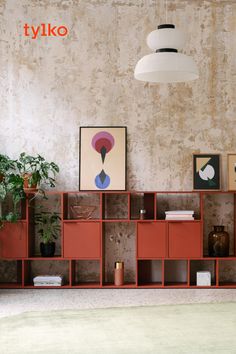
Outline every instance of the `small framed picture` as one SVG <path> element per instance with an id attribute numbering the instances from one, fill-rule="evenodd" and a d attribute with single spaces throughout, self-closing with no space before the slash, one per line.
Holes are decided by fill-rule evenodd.
<path id="1" fill-rule="evenodd" d="M 126 190 L 126 150 L 127 128 L 122 126 L 117 127 L 113 126 L 99 126 L 95 127 L 80 127 L 80 159 L 79 163 L 80 167 L 79 176 L 80 176 L 79 183 L 79 187 L 81 191 L 100 190 L 121 191 Z"/>
<path id="2" fill-rule="evenodd" d="M 220 154 L 193 154 L 193 190 L 220 190 Z"/>
<path id="3" fill-rule="evenodd" d="M 235 191 L 236 189 L 236 153 L 234 154 L 229 154 L 227 155 L 228 173 L 228 190 L 231 191 Z"/>

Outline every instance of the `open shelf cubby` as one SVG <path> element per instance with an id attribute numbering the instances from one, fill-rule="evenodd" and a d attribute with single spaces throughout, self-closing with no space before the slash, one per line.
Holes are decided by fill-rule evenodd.
<path id="1" fill-rule="evenodd" d="M 101 283 L 101 268 L 100 261 L 98 260 L 72 260 L 72 266 L 71 264 L 72 270 L 72 286 L 85 287 L 99 287 Z"/>
<path id="2" fill-rule="evenodd" d="M 197 286 L 197 272 L 202 271 L 209 271 L 211 275 L 211 286 L 216 286 L 216 260 L 191 260 L 190 263 L 190 285 L 193 286 Z"/>
<path id="3" fill-rule="evenodd" d="M 164 265 L 164 285 L 167 286 L 180 287 L 189 285 L 188 284 L 188 264 L 187 260 L 165 260 Z"/>
<path id="4" fill-rule="evenodd" d="M 236 287 L 236 259 L 232 260 L 222 259 L 221 261 L 221 259 L 217 262 L 219 262 L 219 286 L 226 287 Z"/>
<path id="5" fill-rule="evenodd" d="M 155 193 L 149 192 L 141 193 L 143 192 L 131 193 L 130 202 L 130 212 L 131 218 L 132 220 L 136 220 L 140 219 L 140 210 L 145 210 L 144 218 L 148 220 L 153 220 L 155 217 Z"/>
<path id="6" fill-rule="evenodd" d="M 67 260 L 55 260 L 51 258 L 49 261 L 49 259 L 41 260 L 30 260 L 24 261 L 24 286 L 27 287 L 32 287 L 33 285 L 33 278 L 40 275 L 48 275 L 59 276 L 57 275 L 63 276 L 63 285 L 61 286 L 68 286 L 69 284 L 69 261 Z"/>
<path id="7" fill-rule="evenodd" d="M 162 260 L 139 260 L 138 263 L 138 286 L 151 287 L 153 286 L 158 287 L 163 285 L 163 264 Z"/>
<path id="8" fill-rule="evenodd" d="M 63 220 L 97 220 L 101 218 L 101 193 L 95 193 L 77 192 L 79 193 L 72 192 L 64 193 L 63 198 Z"/>
<path id="9" fill-rule="evenodd" d="M 0 288 L 5 287 L 9 288 L 20 287 L 22 286 L 22 261 L 20 260 L 0 260 Z"/>
<path id="10" fill-rule="evenodd" d="M 2 202 L 0 202 L 0 214 L 3 219 L 10 212 L 12 212 L 13 208 L 13 200 L 10 194 L 7 194 L 7 195 L 6 199 Z M 23 199 L 17 204 L 16 209 L 16 211 L 15 211 L 18 216 L 18 219 L 21 220 L 26 220 L 26 201 L 27 200 Z"/>
<path id="11" fill-rule="evenodd" d="M 203 246 L 204 256 L 208 256 L 208 237 L 209 233 L 213 230 L 213 225 L 224 225 L 225 229 L 229 234 L 230 238 L 230 243 L 229 256 L 235 256 L 235 221 L 235 194 L 227 192 L 215 193 L 208 193 L 210 192 L 204 194 L 203 199 Z"/>
<path id="12" fill-rule="evenodd" d="M 103 193 L 103 197 L 102 195 L 103 201 L 103 219 L 108 220 L 125 220 L 129 218 L 129 194 L 120 192 L 121 193 L 110 192 L 108 193 Z"/>
<path id="13" fill-rule="evenodd" d="M 40 244 L 42 241 L 40 237 L 39 231 L 41 226 L 36 225 L 36 217 L 42 213 L 46 212 L 47 213 L 55 213 L 61 218 L 62 215 L 61 210 L 61 193 L 54 193 L 52 194 L 46 194 L 46 198 L 42 195 L 36 195 L 30 198 L 29 201 L 28 211 L 29 217 L 29 235 L 30 233 L 29 242 L 29 257 L 41 257 L 40 248 Z M 59 227 L 58 233 L 57 231 L 56 236 L 57 238 L 53 240 L 56 244 L 55 257 L 62 257 L 62 224 L 59 219 L 58 223 Z"/>
<path id="14" fill-rule="evenodd" d="M 114 265 L 116 261 L 123 261 L 125 266 L 124 267 L 124 281 L 126 285 L 130 284 L 135 284 L 136 274 L 135 249 L 135 237 L 136 227 L 135 223 L 131 222 L 103 222 L 103 241 L 102 239 L 103 246 L 103 285 L 109 285 L 114 284 Z"/>
<path id="15" fill-rule="evenodd" d="M 165 211 L 186 210 L 193 210 L 194 212 L 194 219 L 196 220 L 200 220 L 201 218 L 200 198 L 200 194 L 198 192 L 186 193 L 177 192 L 161 193 L 161 192 L 156 194 L 156 219 L 161 220 L 165 219 Z"/>

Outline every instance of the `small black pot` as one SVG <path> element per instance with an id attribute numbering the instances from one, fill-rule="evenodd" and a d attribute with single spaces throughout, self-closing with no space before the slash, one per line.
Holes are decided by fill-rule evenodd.
<path id="1" fill-rule="evenodd" d="M 42 241 L 40 244 L 40 251 L 42 256 L 45 257 L 53 257 L 55 252 L 55 242 L 43 243 Z"/>

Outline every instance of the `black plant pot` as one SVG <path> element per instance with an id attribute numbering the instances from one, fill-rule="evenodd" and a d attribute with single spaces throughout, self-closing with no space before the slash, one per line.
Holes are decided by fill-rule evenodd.
<path id="1" fill-rule="evenodd" d="M 42 256 L 45 257 L 53 257 L 55 252 L 55 242 L 43 243 L 42 241 L 40 244 L 40 251 Z"/>

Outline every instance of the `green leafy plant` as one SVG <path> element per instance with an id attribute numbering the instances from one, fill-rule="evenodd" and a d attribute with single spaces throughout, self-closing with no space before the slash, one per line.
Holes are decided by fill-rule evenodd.
<path id="1" fill-rule="evenodd" d="M 33 156 L 28 155 L 24 152 L 22 152 L 17 162 L 17 166 L 20 174 L 24 181 L 27 177 L 29 187 L 36 186 L 40 186 L 41 182 L 47 184 L 51 187 L 55 187 L 55 175 L 59 172 L 59 168 L 57 164 L 53 162 L 47 162 L 41 155 Z"/>
<path id="2" fill-rule="evenodd" d="M 20 218 L 18 205 L 22 199 L 27 198 L 24 190 L 25 186 L 25 181 L 27 178 L 28 185 L 31 189 L 32 186 L 39 187 L 43 183 L 47 184 L 51 187 L 55 187 L 55 176 L 59 171 L 59 167 L 53 162 L 47 162 L 42 156 L 38 155 L 36 157 L 28 155 L 24 152 L 20 154 L 20 155 L 18 160 L 12 160 L 6 155 L 0 154 L 0 202 L 4 202 L 9 195 L 12 199 L 12 209 L 5 215 L 0 217 L 0 227 L 3 227 L 3 220 L 15 222 Z M 46 198 L 44 190 L 41 187 L 38 191 Z M 34 199 L 36 195 L 34 195 L 30 200 Z"/>
<path id="3" fill-rule="evenodd" d="M 57 239 L 59 231 L 60 231 L 60 222 L 61 218 L 59 215 L 59 213 L 53 212 L 46 210 L 41 209 L 43 208 L 37 208 L 41 211 L 35 213 L 35 225 L 37 225 L 39 229 L 38 230 L 38 234 L 40 235 L 42 242 L 46 244 L 52 242 L 53 242 L 53 240 Z"/>
<path id="4" fill-rule="evenodd" d="M 6 199 L 9 194 L 12 196 L 13 206 L 13 210 L 8 212 L 5 216 L 0 216 L 0 227 L 4 226 L 3 225 L 3 221 L 5 220 L 13 222 L 17 221 L 19 217 L 19 213 L 17 209 L 18 204 L 21 200 L 25 198 L 25 194 L 23 188 L 23 181 L 21 177 L 17 172 L 17 168 L 16 161 L 11 159 L 6 155 L 0 154 L 0 202 L 2 202 Z"/>
<path id="5" fill-rule="evenodd" d="M 11 160 L 7 155 L 0 154 L 0 180 L 2 180 L 6 174 L 6 173 L 10 173 L 9 172 L 16 169 L 16 162 L 15 160 Z"/>

